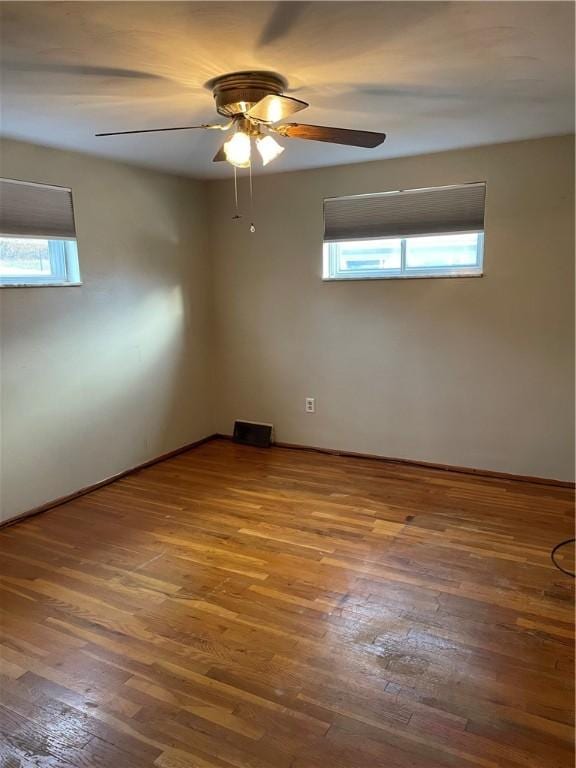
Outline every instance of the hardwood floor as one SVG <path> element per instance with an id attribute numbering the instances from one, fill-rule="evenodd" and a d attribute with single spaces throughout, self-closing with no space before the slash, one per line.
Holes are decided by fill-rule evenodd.
<path id="1" fill-rule="evenodd" d="M 1 768 L 455 768 L 572 768 L 572 618 L 573 580 L 552 568 L 549 548 L 570 535 L 573 505 L 571 490 L 285 449 L 255 450 L 219 440 L 132 475 L 74 501 L 0 531 Z"/>

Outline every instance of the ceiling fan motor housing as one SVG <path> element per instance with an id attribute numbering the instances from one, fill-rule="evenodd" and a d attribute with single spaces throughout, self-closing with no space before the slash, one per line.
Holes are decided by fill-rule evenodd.
<path id="1" fill-rule="evenodd" d="M 206 85 L 213 93 L 218 113 L 227 117 L 232 117 L 245 113 L 254 105 L 266 96 L 271 95 L 281 95 L 287 86 L 287 81 L 276 73 L 260 71 L 248 71 L 224 75 L 211 80 Z"/>

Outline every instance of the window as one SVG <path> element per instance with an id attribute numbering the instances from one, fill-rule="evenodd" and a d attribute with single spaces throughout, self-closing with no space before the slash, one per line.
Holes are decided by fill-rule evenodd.
<path id="1" fill-rule="evenodd" d="M 79 283 L 77 248 L 75 241 L 55 240 L 32 238 L 0 237 L 0 285 L 42 285 L 74 283 Z"/>
<path id="2" fill-rule="evenodd" d="M 64 188 L 6 179 L 0 179 L 0 287 L 15 286 L 62 285 L 78 284 L 80 280 L 71 191 Z"/>
<path id="3" fill-rule="evenodd" d="M 330 279 L 350 279 L 388 277 L 472 276 L 482 274 L 483 246 L 483 233 L 475 232 L 433 236 L 413 236 L 406 238 L 397 238 L 351 241 L 324 244 L 324 277 Z"/>
<path id="4" fill-rule="evenodd" d="M 325 224 L 323 277 L 328 280 L 345 279 L 472 276 L 481 276 L 483 268 L 485 183 L 328 199 L 324 203 L 324 220 Z"/>

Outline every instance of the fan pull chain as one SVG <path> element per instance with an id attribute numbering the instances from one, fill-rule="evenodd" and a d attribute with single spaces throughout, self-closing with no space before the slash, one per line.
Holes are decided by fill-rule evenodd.
<path id="1" fill-rule="evenodd" d="M 237 169 L 234 165 L 234 187 L 235 209 L 235 214 L 232 218 L 235 220 L 242 218 L 239 213 L 238 200 L 238 194 L 237 173 Z"/>
<path id="2" fill-rule="evenodd" d="M 251 215 L 250 232 L 255 234 L 256 229 L 254 223 L 254 204 L 253 193 L 252 170 L 252 164 L 250 161 L 249 170 L 249 177 L 250 199 L 250 209 Z"/>

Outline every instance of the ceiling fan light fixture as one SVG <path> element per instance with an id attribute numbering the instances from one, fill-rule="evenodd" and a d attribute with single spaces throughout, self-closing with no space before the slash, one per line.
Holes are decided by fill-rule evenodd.
<path id="1" fill-rule="evenodd" d="M 226 159 L 229 163 L 239 168 L 245 168 L 250 166 L 251 150 L 251 145 L 250 136 L 242 131 L 236 131 L 232 136 L 229 141 L 225 142 L 223 147 Z"/>
<path id="2" fill-rule="evenodd" d="M 227 131 L 232 127 L 233 133 L 213 158 L 213 162 L 227 161 L 236 168 L 251 168 L 252 138 L 265 166 L 281 154 L 285 149 L 274 140 L 268 131 L 285 138 L 323 142 L 354 147 L 375 148 L 385 140 L 387 134 L 371 131 L 349 129 L 290 122 L 284 122 L 289 116 L 309 106 L 307 102 L 284 95 L 287 85 L 286 79 L 274 72 L 254 71 L 234 72 L 214 78 L 206 84 L 214 96 L 217 112 L 228 119 L 228 123 L 177 126 L 169 128 L 158 128 L 100 133 L 96 136 L 106 136 L 200 129 Z"/>
<path id="3" fill-rule="evenodd" d="M 263 165 L 265 166 L 281 154 L 285 149 L 270 135 L 257 138 L 256 143 L 257 149 L 262 159 Z"/>

